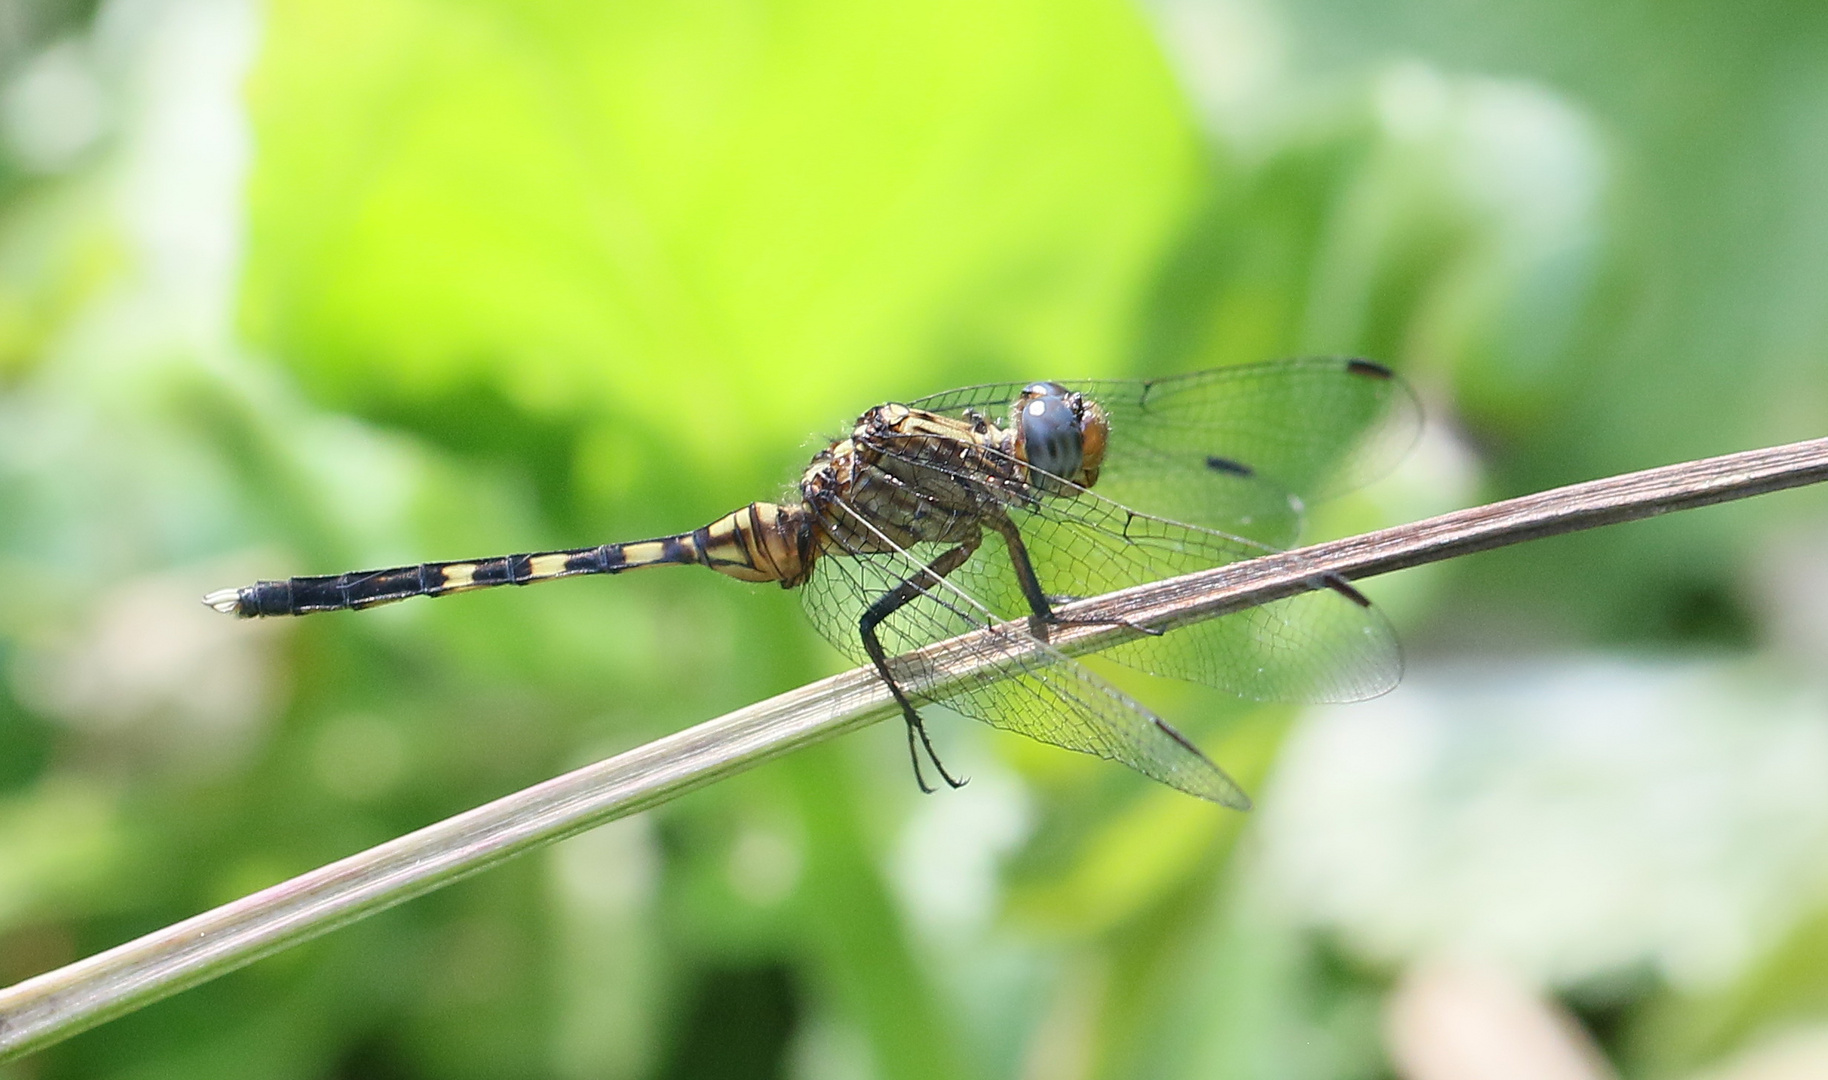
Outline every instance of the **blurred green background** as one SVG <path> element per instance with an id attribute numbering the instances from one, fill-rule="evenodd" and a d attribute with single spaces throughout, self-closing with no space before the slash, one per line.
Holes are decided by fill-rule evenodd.
<path id="1" fill-rule="evenodd" d="M 49 969 L 554 774 L 837 670 L 789 594 L 681 569 L 284 623 L 232 623 L 196 604 L 203 591 L 265 577 L 593 543 L 682 530 L 785 487 L 812 452 L 868 405 L 986 379 L 1154 374 L 1314 352 L 1364 354 L 1403 370 L 1424 395 L 1431 427 L 1399 474 L 1318 514 L 1313 536 L 1376 526 L 1583 478 L 1828 433 L 1828 6 L 1804 2 L 1157 0 L 599 4 L 575 0 L 8 0 L 0 5 L 0 985 Z M 1823 1077 L 1828 1060 L 1828 496 L 1806 490 L 1528 546 L 1368 583 L 1406 637 L 1406 685 L 1379 702 L 1330 709 L 1248 708 L 1185 686 L 1140 687 L 1262 798 L 1249 817 L 1197 802 L 1106 764 L 953 721 L 935 726 L 970 787 L 923 799 L 888 725 L 818 747 L 451 887 L 5 1067 L 0 1078 L 1096 1078 Z"/>

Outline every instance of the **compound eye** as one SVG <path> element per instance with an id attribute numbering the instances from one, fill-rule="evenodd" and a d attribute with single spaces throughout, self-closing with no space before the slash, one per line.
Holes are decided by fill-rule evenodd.
<path id="1" fill-rule="evenodd" d="M 1077 482 L 1085 458 L 1079 412 L 1064 397 L 1051 395 L 1033 397 L 1020 408 L 1020 448 L 1030 465 L 1067 480 Z"/>

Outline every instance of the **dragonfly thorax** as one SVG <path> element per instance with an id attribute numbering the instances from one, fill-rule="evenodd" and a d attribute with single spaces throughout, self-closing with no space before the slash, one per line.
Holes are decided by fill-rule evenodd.
<path id="1" fill-rule="evenodd" d="M 1021 489 L 1020 466 L 1007 453 L 1011 437 L 990 424 L 949 417 L 892 403 L 874 408 L 861 415 L 850 436 L 816 455 L 801 479 L 800 490 L 810 513 L 819 525 L 821 554 L 879 555 L 925 543 L 957 544 L 976 536 L 984 509 L 1007 496 L 993 493 Z"/>

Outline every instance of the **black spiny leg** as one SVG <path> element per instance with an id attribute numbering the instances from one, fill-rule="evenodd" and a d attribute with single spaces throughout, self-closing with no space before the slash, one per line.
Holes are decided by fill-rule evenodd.
<path id="1" fill-rule="evenodd" d="M 1119 625 L 1152 637 L 1161 637 L 1164 631 L 1119 618 L 1107 619 L 1063 618 L 1054 612 L 1050 600 L 1041 587 L 1018 528 L 1007 517 L 993 516 L 985 520 L 1004 539 L 1018 583 L 1031 610 L 1030 629 L 1034 636 L 1043 641 L 1048 641 L 1048 627 L 1056 626 Z"/>
<path id="2" fill-rule="evenodd" d="M 945 783 L 956 790 L 967 782 L 949 774 L 938 757 L 920 715 L 888 670 L 885 653 L 875 629 L 890 615 L 958 568 L 978 547 L 981 538 L 974 536 L 943 554 L 918 574 L 905 580 L 871 604 L 860 619 L 859 631 L 867 653 L 901 710 L 908 730 L 909 752 L 918 785 L 924 794 L 935 791 L 925 781 L 916 744 L 916 738 Z"/>

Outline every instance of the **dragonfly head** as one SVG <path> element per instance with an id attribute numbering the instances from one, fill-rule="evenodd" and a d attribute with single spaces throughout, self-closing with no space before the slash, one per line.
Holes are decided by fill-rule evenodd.
<path id="1" fill-rule="evenodd" d="M 1039 382 L 1028 385 L 1014 404 L 1012 420 L 1016 433 L 1015 456 L 1042 470 L 1085 487 L 1093 487 L 1098 477 L 1108 433 L 1108 421 L 1100 405 L 1054 382 Z"/>

